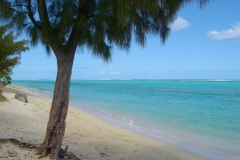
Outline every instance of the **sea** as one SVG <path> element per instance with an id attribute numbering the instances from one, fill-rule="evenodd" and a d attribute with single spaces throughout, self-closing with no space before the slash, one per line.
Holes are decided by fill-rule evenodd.
<path id="1" fill-rule="evenodd" d="M 72 80 L 70 86 L 70 104 L 74 106 L 98 117 L 110 123 L 138 133 L 153 139 L 157 141 L 161 141 L 213 160 L 240 160 L 240 80 Z M 26 87 L 40 95 L 51 99 L 53 95 L 55 80 L 13 80 L 12 84 Z"/>

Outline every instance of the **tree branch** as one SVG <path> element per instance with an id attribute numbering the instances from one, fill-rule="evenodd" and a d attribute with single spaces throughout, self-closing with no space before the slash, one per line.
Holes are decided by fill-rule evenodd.
<path id="1" fill-rule="evenodd" d="M 28 0 L 27 6 L 28 14 L 29 17 L 33 24 L 40 30 L 42 29 L 42 26 L 34 19 L 32 10 L 31 9 L 31 0 Z"/>
<path id="2" fill-rule="evenodd" d="M 81 17 L 86 19 L 90 19 L 95 17 L 97 16 L 93 13 L 97 10 L 96 9 L 90 10 L 92 9 L 91 6 L 93 2 L 92 0 L 79 0 L 78 7 L 78 15 L 72 28 L 72 30 L 69 37 L 67 42 L 65 46 L 65 48 L 69 48 L 72 49 L 76 48 L 78 44 L 79 36 L 86 26 L 79 24 L 80 18 Z"/>
<path id="3" fill-rule="evenodd" d="M 37 0 L 38 5 L 38 9 L 40 20 L 42 24 L 42 27 L 48 26 L 49 27 L 51 26 L 49 20 L 48 14 L 47 11 L 46 4 L 45 0 Z"/>
<path id="4" fill-rule="evenodd" d="M 58 39 L 57 41 L 53 35 L 52 37 L 53 33 L 57 35 L 59 34 L 58 31 L 59 30 L 53 29 L 49 20 L 49 17 L 46 4 L 46 0 L 37 0 L 37 4 L 38 8 L 39 16 L 42 28 L 41 33 L 42 39 L 44 42 L 46 44 L 52 47 L 53 49 L 53 46 L 57 46 L 59 47 L 62 45 L 58 43 Z"/>
<path id="5" fill-rule="evenodd" d="M 22 4 L 16 4 L 11 6 L 15 7 L 28 7 L 26 5 Z"/>
<path id="6" fill-rule="evenodd" d="M 71 33 L 67 42 L 65 46 L 66 49 L 75 49 L 77 47 L 78 43 L 79 28 L 78 27 L 76 23 L 75 23 L 72 29 Z"/>
<path id="7" fill-rule="evenodd" d="M 16 9 L 12 7 L 9 8 L 9 9 L 15 12 L 27 14 L 27 12 L 24 12 Z"/>

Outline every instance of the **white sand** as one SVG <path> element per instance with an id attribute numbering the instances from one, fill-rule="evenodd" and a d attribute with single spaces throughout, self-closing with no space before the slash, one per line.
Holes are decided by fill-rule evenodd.
<path id="1" fill-rule="evenodd" d="M 68 144 L 69 148 L 68 150 L 74 153 L 78 157 L 83 160 L 136 160 L 203 160 L 205 159 L 176 147 L 150 139 L 138 134 L 113 125 L 83 111 L 73 107 L 69 107 L 67 119 L 67 125 L 63 145 L 63 147 Z M 11 138 L 15 138 L 24 142 L 40 145 L 43 141 L 51 104 L 51 100 L 37 95 L 33 92 L 21 87 L 10 85 L 1 89 L 5 90 L 3 94 L 9 100 L 6 102 L 0 102 L 0 139 Z M 34 150 L 22 149 L 10 143 L 0 143 L 0 156 L 7 156 L 7 149 L 13 149 L 19 153 L 17 157 L 8 159 L 37 159 L 37 157 Z M 14 98 L 16 92 L 26 93 L 29 103 L 22 102 Z"/>

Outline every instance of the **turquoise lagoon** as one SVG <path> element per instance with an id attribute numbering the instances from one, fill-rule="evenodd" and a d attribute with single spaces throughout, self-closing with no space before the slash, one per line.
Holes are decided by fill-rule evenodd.
<path id="1" fill-rule="evenodd" d="M 210 159 L 223 160 L 240 160 L 240 81 L 194 80 L 72 80 L 70 90 L 70 100 L 72 105 L 77 107 L 101 118 L 113 124 L 139 133 L 154 139 L 162 141 L 189 151 L 206 157 Z M 52 96 L 55 81 L 51 80 L 14 80 L 12 84 L 26 87 L 44 96 L 51 98 Z"/>

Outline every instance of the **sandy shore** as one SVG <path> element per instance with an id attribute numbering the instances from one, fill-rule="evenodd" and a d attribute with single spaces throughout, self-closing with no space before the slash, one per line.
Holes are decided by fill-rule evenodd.
<path id="1" fill-rule="evenodd" d="M 69 151 L 73 152 L 76 156 L 83 160 L 138 160 L 205 160 L 203 158 L 173 146 L 150 139 L 138 134 L 113 125 L 83 111 L 73 107 L 69 107 L 67 119 L 67 125 L 64 139 L 63 146 L 68 145 L 69 147 Z M 15 138 L 24 142 L 40 145 L 44 138 L 46 126 L 48 120 L 51 103 L 51 100 L 37 95 L 33 92 L 21 87 L 11 85 L 0 89 L 4 90 L 3 95 L 9 100 L 6 102 L 0 102 L 0 139 L 11 138 Z M 7 149 L 12 149 L 18 152 L 17 159 L 37 159 L 38 157 L 34 155 L 36 151 L 32 150 L 19 148 L 19 147 L 9 143 L 0 143 L 0 158 L 5 159 L 15 159 L 13 158 L 7 158 Z M 26 93 L 29 103 L 22 102 L 14 98 L 15 93 L 19 93 L 17 92 Z"/>

